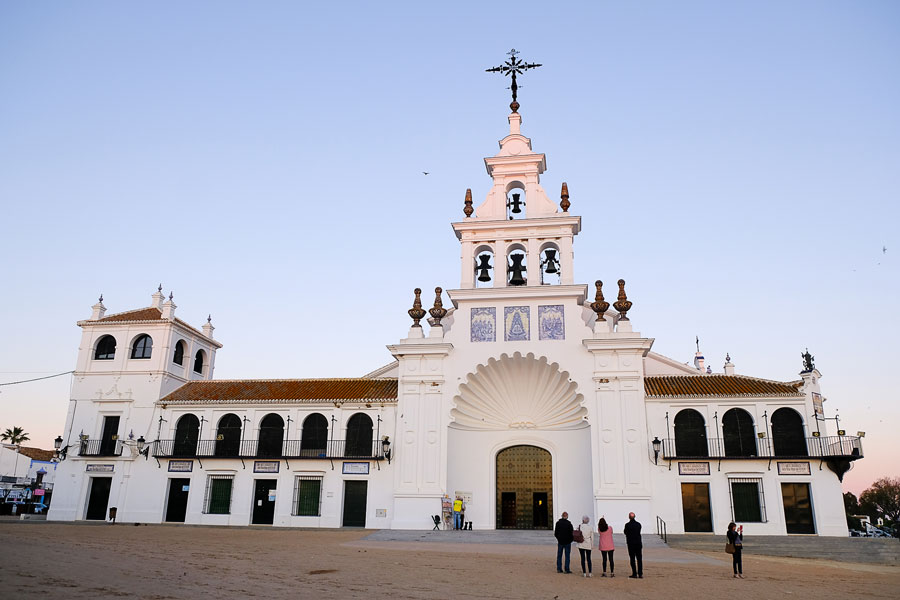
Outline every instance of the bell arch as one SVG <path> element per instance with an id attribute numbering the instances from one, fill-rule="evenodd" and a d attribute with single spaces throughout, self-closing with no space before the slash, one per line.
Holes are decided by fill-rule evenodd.
<path id="1" fill-rule="evenodd" d="M 561 282 L 561 254 L 559 245 L 555 242 L 546 242 L 540 246 L 539 257 L 541 280 L 541 285 L 559 285 Z"/>
<path id="2" fill-rule="evenodd" d="M 496 274 L 494 251 L 491 245 L 484 244 L 478 246 L 475 250 L 475 263 L 474 267 L 475 271 L 475 288 L 486 287 L 493 287 L 495 278 L 491 273 L 492 269 Z"/>
<path id="3" fill-rule="evenodd" d="M 506 282 L 508 286 L 522 286 L 527 285 L 528 275 L 528 257 L 526 247 L 521 243 L 516 242 L 507 246 L 506 253 Z"/>
<path id="4" fill-rule="evenodd" d="M 526 208 L 525 184 L 515 179 L 506 185 L 506 198 L 507 218 L 510 220 L 522 219 L 526 218 L 527 213 Z"/>

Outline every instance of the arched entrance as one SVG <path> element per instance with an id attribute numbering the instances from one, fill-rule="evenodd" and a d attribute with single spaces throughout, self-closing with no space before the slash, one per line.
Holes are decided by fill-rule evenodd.
<path id="1" fill-rule="evenodd" d="M 528 445 L 519 445 L 507 448 L 498 453 L 496 461 L 496 528 L 501 529 L 552 529 L 552 459 L 548 450 Z"/>

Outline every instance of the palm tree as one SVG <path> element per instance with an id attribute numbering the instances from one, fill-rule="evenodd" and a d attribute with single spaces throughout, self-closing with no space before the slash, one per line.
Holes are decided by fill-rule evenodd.
<path id="1" fill-rule="evenodd" d="M 12 428 L 7 428 L 0 436 L 0 441 L 4 441 L 16 446 L 16 459 L 13 473 L 14 477 L 16 474 L 19 450 L 21 443 L 30 440 L 29 436 L 22 427 L 14 427 Z"/>

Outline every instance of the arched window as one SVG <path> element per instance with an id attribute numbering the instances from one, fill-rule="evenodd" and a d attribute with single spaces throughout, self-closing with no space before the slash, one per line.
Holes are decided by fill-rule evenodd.
<path id="1" fill-rule="evenodd" d="M 734 408 L 725 412 L 722 419 L 722 423 L 724 443 L 724 452 L 726 457 L 744 457 L 757 456 L 756 441 L 752 417 L 747 411 L 739 408 Z"/>
<path id="2" fill-rule="evenodd" d="M 773 444 L 775 456 L 782 457 L 806 457 L 808 453 L 804 433 L 802 418 L 798 412 L 791 408 L 783 407 L 773 413 L 771 419 Z"/>
<path id="3" fill-rule="evenodd" d="M 133 344 L 131 356 L 132 359 L 147 359 L 151 358 L 152 348 L 152 338 L 146 334 L 142 334 L 136 338 Z"/>
<path id="4" fill-rule="evenodd" d="M 194 414 L 186 414 L 179 418 L 176 424 L 174 444 L 173 445 L 173 456 L 178 457 L 192 457 L 196 455 L 199 436 L 200 421 Z"/>
<path id="5" fill-rule="evenodd" d="M 94 357 L 95 360 L 111 360 L 115 357 L 116 341 L 114 337 L 110 335 L 106 335 L 101 337 L 97 344 Z"/>
<path id="6" fill-rule="evenodd" d="M 328 420 L 321 414 L 317 413 L 313 413 L 303 421 L 301 437 L 301 456 L 308 457 L 325 457 L 328 437 Z"/>
<path id="7" fill-rule="evenodd" d="M 676 456 L 681 457 L 707 457 L 709 453 L 704 418 L 698 411 L 691 409 L 685 409 L 678 412 L 674 420 L 674 429 Z"/>
<path id="8" fill-rule="evenodd" d="M 559 285 L 561 282 L 561 275 L 560 254 L 558 246 L 552 242 L 545 244 L 540 253 L 540 259 L 541 281 L 542 285 Z"/>
<path id="9" fill-rule="evenodd" d="M 271 412 L 260 421 L 259 438 L 257 448 L 257 457 L 278 458 L 282 456 L 282 447 L 284 439 L 284 419 L 279 415 Z"/>
<path id="10" fill-rule="evenodd" d="M 507 284 L 510 286 L 522 286 L 527 285 L 528 274 L 527 255 L 524 248 L 519 244 L 515 244 L 508 249 L 507 258 Z"/>
<path id="11" fill-rule="evenodd" d="M 218 422 L 215 449 L 215 456 L 224 457 L 235 457 L 239 456 L 242 423 L 240 418 L 234 414 L 230 413 L 223 416 Z"/>
<path id="12" fill-rule="evenodd" d="M 205 358 L 203 350 L 198 350 L 195 356 L 193 368 L 193 371 L 197 373 L 202 373 L 204 366 Z"/>
<path id="13" fill-rule="evenodd" d="M 481 246 L 476 249 L 475 256 L 475 287 L 491 287 L 493 283 L 493 278 L 491 272 L 494 268 L 494 254 L 491 246 Z"/>
<path id="14" fill-rule="evenodd" d="M 176 343 L 173 358 L 173 362 L 179 365 L 183 365 L 184 356 L 185 350 L 185 345 L 184 341 L 180 340 Z"/>
<path id="15" fill-rule="evenodd" d="M 373 448 L 373 424 L 371 418 L 367 415 L 363 413 L 357 413 L 350 417 L 347 424 L 347 436 L 345 450 L 345 457 L 367 457 L 372 456 Z"/>

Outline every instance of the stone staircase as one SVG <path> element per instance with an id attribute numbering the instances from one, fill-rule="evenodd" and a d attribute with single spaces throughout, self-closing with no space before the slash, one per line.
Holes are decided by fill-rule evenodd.
<path id="1" fill-rule="evenodd" d="M 747 536 L 744 540 L 744 552 L 746 556 L 757 555 L 821 559 L 838 561 L 900 566 L 900 539 L 892 538 L 866 538 L 803 536 Z M 678 535 L 668 534 L 668 545 L 673 548 L 691 551 L 717 552 L 725 556 L 725 535 Z"/>

